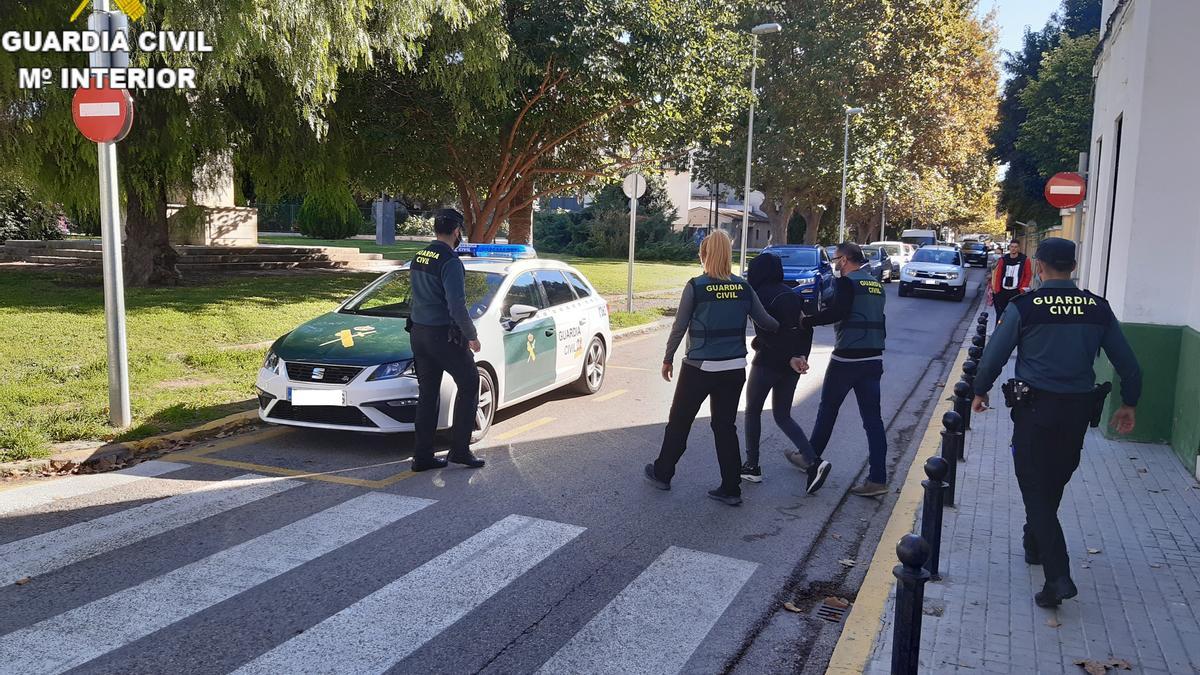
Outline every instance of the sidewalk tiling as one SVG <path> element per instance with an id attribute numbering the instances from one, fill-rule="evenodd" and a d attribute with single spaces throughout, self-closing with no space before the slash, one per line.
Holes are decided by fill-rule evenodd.
<path id="1" fill-rule="evenodd" d="M 1096 428 L 1088 431 L 1079 468 L 1068 485 L 1060 513 L 1079 595 L 1053 611 L 1036 607 L 1032 597 L 1043 585 L 1042 567 L 1025 564 L 1021 540 L 1024 510 L 1014 473 L 1009 441 L 1013 427 L 996 386 L 992 399 L 997 408 L 974 416 L 966 442 L 966 461 L 958 466 L 957 508 L 945 508 L 939 580 L 926 583 L 920 654 L 922 673 L 1084 673 L 1086 665 L 1097 671 L 1161 674 L 1200 673 L 1200 487 L 1167 446 L 1109 440 Z M 894 584 L 865 672 L 871 674 L 890 672 L 895 593 Z M 1010 378 L 1015 361 L 1011 359 L 998 383 Z"/>

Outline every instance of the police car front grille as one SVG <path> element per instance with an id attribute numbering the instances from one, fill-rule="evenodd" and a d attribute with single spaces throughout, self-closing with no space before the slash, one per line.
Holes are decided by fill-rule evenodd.
<path id="1" fill-rule="evenodd" d="M 914 275 L 919 278 L 943 279 L 948 279 L 950 278 L 947 273 L 936 272 L 916 271 Z"/>
<path id="2" fill-rule="evenodd" d="M 287 362 L 286 367 L 289 379 L 294 381 L 315 382 L 322 382 L 338 384 L 344 384 L 353 380 L 364 368 L 356 366 L 345 366 L 292 362 Z M 314 377 L 317 369 L 323 369 L 319 377 Z"/>
<path id="3" fill-rule="evenodd" d="M 274 406 L 268 415 L 268 419 L 275 419 L 302 422 L 371 428 L 379 428 L 376 424 L 356 407 L 331 406 L 294 406 L 288 401 L 280 400 Z"/>

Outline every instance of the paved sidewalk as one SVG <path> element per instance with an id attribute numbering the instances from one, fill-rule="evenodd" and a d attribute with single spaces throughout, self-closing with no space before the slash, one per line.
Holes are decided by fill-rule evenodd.
<path id="1" fill-rule="evenodd" d="M 926 584 L 921 653 L 923 673 L 1083 673 L 1077 660 L 1126 660 L 1139 673 L 1200 673 L 1200 486 L 1166 446 L 1113 441 L 1090 429 L 1080 466 L 1067 489 L 1060 514 L 1080 595 L 1052 611 L 1035 606 L 1032 596 L 1043 584 L 1042 567 L 1024 564 L 1021 539 L 1024 512 L 1013 470 L 1008 441 L 1012 427 L 1006 408 L 975 415 L 967 440 L 967 463 L 959 465 L 958 507 L 945 510 L 941 563 L 942 580 Z M 894 610 L 893 589 L 866 670 L 869 674 L 889 672 Z M 1013 359 L 998 382 L 1011 377 Z M 1003 406 L 997 387 L 993 403 Z"/>

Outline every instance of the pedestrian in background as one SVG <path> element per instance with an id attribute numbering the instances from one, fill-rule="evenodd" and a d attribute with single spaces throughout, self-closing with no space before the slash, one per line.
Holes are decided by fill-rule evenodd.
<path id="1" fill-rule="evenodd" d="M 736 426 L 738 404 L 746 377 L 746 326 L 748 316 L 766 331 L 778 330 L 778 323 L 763 307 L 754 291 L 745 281 L 731 273 L 732 246 L 729 235 L 718 229 L 701 242 L 699 253 L 705 273 L 690 280 L 683 291 L 661 368 L 662 377 L 669 382 L 674 374 L 673 359 L 686 332 L 687 345 L 658 459 L 644 467 L 645 478 L 657 488 L 668 491 L 678 462 L 685 450 L 689 433 L 702 403 L 708 399 L 721 481 L 719 488 L 707 492 L 710 497 L 732 506 L 741 505 L 740 471 L 741 457 Z"/>
<path id="2" fill-rule="evenodd" d="M 779 323 L 778 331 L 757 330 L 752 346 L 755 351 L 747 384 L 745 427 L 746 431 L 746 460 L 741 469 L 741 478 L 756 483 L 762 480 L 760 461 L 761 415 L 767 396 L 771 395 L 773 419 L 795 448 L 785 452 L 785 457 L 793 464 L 809 474 L 805 490 L 811 495 L 821 487 L 831 468 L 831 464 L 816 457 L 805 433 L 790 415 L 799 376 L 807 372 L 813 334 L 812 329 L 801 327 L 804 301 L 792 288 L 785 285 L 781 258 L 769 253 L 762 253 L 749 263 L 748 280 L 764 307 Z M 808 472 L 815 464 L 816 472 Z"/>
<path id="3" fill-rule="evenodd" d="M 887 441 L 881 415 L 881 381 L 886 332 L 885 325 L 885 296 L 883 286 L 869 271 L 862 269 L 867 261 L 860 247 L 850 241 L 838 245 L 834 259 L 836 274 L 833 304 L 825 310 L 802 320 L 802 325 L 806 327 L 834 324 L 835 344 L 825 376 L 811 442 L 816 456 L 821 457 L 828 443 L 841 406 L 850 391 L 854 392 L 868 443 L 869 471 L 864 484 L 849 489 L 851 494 L 867 497 L 879 496 L 887 493 L 886 478 Z M 809 472 L 816 472 L 820 466 L 813 466 Z"/>
<path id="4" fill-rule="evenodd" d="M 992 295 L 996 323 L 998 326 L 1008 304 L 1014 298 L 1029 291 L 1033 276 L 1032 264 L 1022 252 L 1020 243 L 1014 239 L 1008 245 L 1008 252 L 998 260 L 992 273 L 989 289 Z"/>
<path id="5" fill-rule="evenodd" d="M 1142 380 L 1139 364 L 1106 300 L 1076 286 L 1069 278 L 1075 267 L 1075 244 L 1067 239 L 1047 238 L 1040 243 L 1035 254 L 1036 273 L 1042 280 L 1041 288 L 1014 299 L 987 344 L 975 376 L 973 410 L 979 414 L 989 409 L 989 391 L 1015 348 L 1018 354 L 1014 378 L 1005 383 L 1005 396 L 1013 420 L 1012 448 L 1015 471 L 1026 512 L 1023 541 L 1026 563 L 1043 565 L 1045 584 L 1033 599 L 1041 607 L 1055 607 L 1078 593 L 1070 575 L 1069 558 L 1058 512 L 1065 488 L 1078 465 L 1088 425 L 1098 426 L 1109 388 L 1096 387 L 1093 365 L 1102 348 L 1120 376 L 1122 406 L 1112 415 L 1111 424 L 1122 435 L 1135 427 L 1135 407 L 1141 394 Z"/>
<path id="6" fill-rule="evenodd" d="M 434 216 L 435 240 L 415 255 L 410 266 L 412 292 L 410 322 L 411 344 L 415 360 L 419 390 L 415 429 L 415 448 L 411 469 L 418 472 L 447 466 L 447 460 L 473 468 L 483 467 L 485 462 L 474 455 L 469 448 L 478 400 L 479 379 L 473 355 L 481 350 L 477 332 L 466 305 L 465 268 L 455 251 L 461 240 L 463 215 L 454 209 L 439 209 Z M 440 391 L 444 373 L 450 374 L 457 388 L 452 421 L 451 446 L 446 460 L 435 457 L 433 445 L 439 415 Z"/>

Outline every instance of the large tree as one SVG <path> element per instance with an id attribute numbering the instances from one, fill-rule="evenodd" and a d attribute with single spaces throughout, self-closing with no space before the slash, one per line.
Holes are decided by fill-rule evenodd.
<path id="1" fill-rule="evenodd" d="M 430 197 L 449 194 L 462 204 L 472 241 L 489 241 L 507 221 L 512 241 L 528 240 L 529 211 L 537 198 L 593 187 L 638 166 L 654 169 L 683 160 L 690 146 L 724 136 L 748 95 L 736 84 L 748 66 L 748 46 L 740 31 L 743 0 L 617 0 L 601 3 L 585 0 L 503 0 L 464 31 L 435 33 L 413 72 L 406 72 L 381 63 L 349 88 L 334 111 L 359 144 L 354 155 L 373 159 L 350 167 L 355 181 L 367 189 L 403 191 Z M 485 31 L 501 39 L 480 39 Z"/>
<path id="2" fill-rule="evenodd" d="M 232 149 L 246 147 L 270 148 L 269 154 L 241 164 L 256 171 L 256 181 L 302 187 L 330 180 L 314 157 L 333 150 L 320 140 L 328 127 L 327 113 L 345 73 L 384 59 L 398 68 L 412 68 L 435 23 L 452 31 L 469 25 L 472 15 L 487 12 L 493 0 L 357 0 L 352 6 L 334 0 L 306 3 L 301 12 L 292 0 L 145 0 L 146 15 L 133 24 L 133 30 L 204 30 L 215 51 L 208 53 L 133 53 L 131 65 L 145 67 L 196 67 L 198 88 L 191 91 L 157 89 L 133 92 L 136 108 L 134 128 L 119 147 L 121 186 L 126 208 L 125 270 L 129 283 L 169 283 L 178 278 L 174 253 L 168 241 L 167 196 L 187 193 L 206 180 L 196 169 L 225 160 Z M 0 52 L 0 150 L 22 173 L 34 179 L 45 194 L 78 213 L 96 210 L 96 148 L 74 129 L 70 114 L 70 92 L 51 87 L 35 90 L 20 90 L 15 76 L 19 67 L 84 67 L 86 60 L 79 54 Z M 14 0 L 4 5 L 5 30 L 47 31 L 64 29 L 67 7 L 38 0 Z"/>

